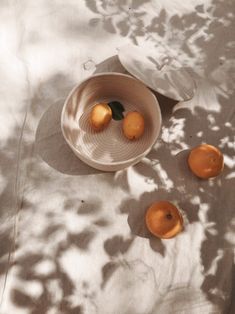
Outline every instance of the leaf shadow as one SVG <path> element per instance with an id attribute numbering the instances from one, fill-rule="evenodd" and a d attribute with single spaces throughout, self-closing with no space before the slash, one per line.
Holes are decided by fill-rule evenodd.
<path id="1" fill-rule="evenodd" d="M 132 237 L 128 239 L 123 239 L 123 237 L 119 235 L 117 235 L 110 238 L 106 239 L 104 243 L 104 248 L 107 254 L 111 256 L 114 256 L 119 254 L 123 254 L 127 252 L 131 245 L 134 239 Z"/>

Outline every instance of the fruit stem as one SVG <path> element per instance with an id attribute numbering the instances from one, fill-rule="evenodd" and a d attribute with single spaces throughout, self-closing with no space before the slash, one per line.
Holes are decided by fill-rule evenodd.
<path id="1" fill-rule="evenodd" d="M 171 214 L 169 212 L 166 216 L 167 219 L 171 220 L 173 218 Z"/>

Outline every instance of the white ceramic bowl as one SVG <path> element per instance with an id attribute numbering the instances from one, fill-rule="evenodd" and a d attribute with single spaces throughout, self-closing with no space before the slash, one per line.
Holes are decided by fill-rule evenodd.
<path id="1" fill-rule="evenodd" d="M 161 114 L 158 102 L 153 93 L 140 81 L 128 75 L 117 73 L 102 73 L 90 77 L 74 88 L 69 95 L 66 100 L 62 111 L 61 120 L 62 133 L 67 143 L 78 157 L 87 164 L 97 169 L 104 171 L 117 171 L 123 169 L 140 161 L 151 149 L 158 137 L 161 126 Z M 128 140 L 124 135 L 122 129 L 122 121 L 111 121 L 107 128 L 100 132 L 93 131 L 89 123 L 89 114 L 91 109 L 96 103 L 103 102 L 109 102 L 115 100 L 121 102 L 125 109 L 124 114 L 129 111 L 136 110 L 142 113 L 145 119 L 145 131 L 141 138 L 133 141 Z"/>

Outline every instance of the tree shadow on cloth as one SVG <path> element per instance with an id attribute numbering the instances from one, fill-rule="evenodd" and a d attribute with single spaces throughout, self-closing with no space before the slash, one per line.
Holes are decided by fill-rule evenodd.
<path id="1" fill-rule="evenodd" d="M 173 103 L 164 107 L 163 102 L 159 99 L 164 115 L 162 138 L 148 157 L 151 164 L 141 163 L 135 166 L 133 170 L 146 179 L 151 179 L 159 186 L 156 191 L 149 193 L 142 193 L 139 201 L 131 196 L 123 200 L 120 209 L 121 213 L 127 215 L 127 219 L 132 235 L 146 237 L 151 245 L 151 239 L 143 224 L 143 215 L 148 205 L 157 198 L 169 198 L 173 201 L 178 201 L 186 214 L 190 224 L 201 222 L 205 231 L 205 238 L 200 251 L 205 278 L 201 288 L 212 302 L 221 306 L 224 296 L 213 292 L 219 287 L 227 286 L 226 279 L 232 266 L 232 250 L 228 232 L 234 232 L 234 212 L 232 208 L 234 200 L 232 188 L 234 184 L 234 165 L 232 161 L 234 156 L 233 141 L 234 130 L 227 122 L 232 123 L 232 116 L 234 111 L 231 107 L 231 98 L 227 105 L 225 99 L 221 99 L 221 104 L 225 105 L 221 112 L 211 111 L 204 109 L 196 109 L 194 115 L 184 109 L 179 110 L 172 116 Z M 76 295 L 75 284 L 62 267 L 60 263 L 61 256 L 70 248 L 76 248 L 82 256 L 84 249 L 88 253 L 88 249 L 95 237 L 93 229 L 85 228 L 76 233 L 68 232 L 65 241 L 59 239 L 59 244 L 55 243 L 55 234 L 60 231 L 63 236 L 66 228 L 62 223 L 52 223 L 51 217 L 47 216 L 48 225 L 43 231 L 43 243 L 53 242 L 53 248 L 46 252 L 24 252 L 23 256 L 19 256 L 16 262 L 18 276 L 22 284 L 20 288 L 16 286 L 13 290 L 11 296 L 13 301 L 22 311 L 26 308 L 32 314 L 40 314 L 57 305 L 57 310 L 67 314 L 82 314 L 82 304 L 71 305 L 70 295 Z M 58 171 L 64 173 L 79 175 L 80 163 L 63 139 L 60 129 L 60 115 L 63 103 L 55 102 L 50 107 L 40 120 L 36 134 L 36 150 L 46 163 Z M 213 181 L 203 182 L 192 176 L 186 167 L 187 148 L 198 144 L 205 140 L 216 145 L 220 141 L 223 151 L 231 162 L 231 168 L 227 167 L 221 177 Z M 181 49 L 184 53 L 197 59 L 200 54 L 197 50 L 193 50 L 190 42 L 207 19 L 203 5 L 195 11 L 183 18 L 177 16 L 171 21 L 174 28 L 178 28 L 180 35 L 187 29 L 186 35 L 187 43 L 183 40 Z M 116 32 L 116 25 L 123 36 L 129 36 L 130 26 L 128 21 L 113 22 L 111 17 L 100 16 L 100 10 L 97 6 L 95 0 L 87 0 L 86 5 L 100 18 L 89 22 L 94 25 L 102 18 L 105 29 L 111 33 Z M 133 238 L 124 239 L 121 234 L 109 239 L 104 239 L 102 248 L 112 257 L 127 251 L 131 245 Z M 217 47 L 216 37 L 219 41 L 222 36 L 213 36 L 213 40 L 196 37 L 199 47 L 205 50 L 212 40 L 213 46 L 207 49 L 210 53 L 206 56 L 204 64 L 211 60 L 212 66 L 208 67 L 207 74 L 211 73 L 218 65 L 219 53 L 215 59 L 211 58 L 211 51 Z M 209 35 L 217 28 L 221 14 L 230 21 L 229 10 L 222 9 L 222 4 L 227 9 L 230 2 L 218 1 L 213 1 L 216 19 Z M 149 31 L 149 35 L 155 32 L 163 37 L 166 32 L 165 23 L 166 15 L 163 11 L 160 15 L 160 20 L 155 20 L 152 27 Z M 29 296 L 22 288 L 29 282 L 39 283 L 43 293 L 37 298 Z M 137 37 L 145 35 L 143 22 L 137 20 L 142 16 L 136 17 L 130 38 L 135 43 Z M 54 271 L 46 275 L 35 272 L 39 263 L 46 259 L 54 264 Z M 66 92 L 61 87 L 65 83 L 57 84 L 54 78 L 55 91 L 48 103 L 52 103 L 60 90 L 63 98 Z M 75 211 L 82 216 L 100 211 L 83 205 Z M 164 248 L 160 240 L 154 239 L 153 250 L 164 255 Z M 110 264 L 101 270 L 105 281 L 112 273 L 113 269 Z M 99 227 L 106 227 L 107 221 L 97 217 L 93 224 Z M 141 0 L 135 0 L 132 5 L 140 8 L 149 1 Z M 169 39 L 169 44 L 177 41 L 177 31 Z M 116 1 L 121 8 L 126 7 L 127 1 Z M 222 276 L 222 285 L 218 285 L 218 280 L 225 269 L 229 271 Z M 71 210 L 72 215 L 74 206 L 67 203 L 66 211 Z M 109 2 L 109 8 L 103 7 L 103 10 L 113 10 L 112 6 L 113 2 Z M 39 102 L 35 100 L 35 109 L 40 110 Z M 88 171 L 85 167 L 82 173 L 87 174 L 94 169 Z M 58 219 L 58 213 L 55 208 L 54 218 Z M 204 18 L 196 15 L 204 12 Z M 209 272 L 215 265 L 215 273 Z M 232 32 L 225 28 L 230 37 Z M 41 240 L 35 236 L 35 243 Z M 130 17 L 128 12 L 122 15 Z M 64 156 L 73 161 L 64 160 Z M 200 211 L 205 220 L 201 220 Z M 45 83 L 51 88 L 50 82 Z M 228 197 L 224 200 L 225 192 Z M 107 4 L 102 0 L 103 6 Z M 41 102 L 45 103 L 43 96 Z M 59 300 L 55 298 L 60 294 Z"/>
<path id="2" fill-rule="evenodd" d="M 24 257 L 20 257 L 15 264 L 18 268 L 18 279 L 26 283 L 26 289 L 23 289 L 16 286 L 11 290 L 11 298 L 16 306 L 22 309 L 27 309 L 30 314 L 37 314 L 46 313 L 51 308 L 55 307 L 64 314 L 82 314 L 82 305 L 74 306 L 74 307 L 69 303 L 67 298 L 73 293 L 75 288 L 73 283 L 71 280 L 59 264 L 59 252 L 53 259 L 49 259 L 40 252 L 36 253 L 27 253 Z M 44 273 L 37 274 L 35 271 L 36 267 L 41 263 L 45 263 L 45 261 L 50 262 L 53 266 L 53 271 L 49 274 L 42 274 Z M 42 288 L 42 292 L 38 297 L 30 295 L 27 285 L 27 282 L 37 282 Z"/>
<path id="3" fill-rule="evenodd" d="M 91 224 L 79 230 L 70 230 L 63 219 L 58 219 L 58 212 L 54 212 L 40 213 L 37 219 L 41 226 L 40 231 L 35 234 L 31 234 L 30 241 L 35 244 L 35 247 L 31 247 L 22 252 L 19 250 L 17 253 L 17 258 L 12 266 L 15 270 L 14 274 L 18 282 L 14 282 L 11 291 L 10 297 L 14 305 L 18 308 L 24 310 L 31 314 L 39 314 L 46 313 L 53 309 L 55 313 L 74 314 L 83 314 L 84 303 L 92 303 L 94 295 L 89 290 L 89 284 L 77 279 L 79 274 L 82 270 L 78 268 L 74 275 L 75 278 L 71 278 L 66 271 L 64 265 L 61 261 L 70 250 L 76 251 L 78 255 L 88 255 L 90 251 L 90 247 L 97 235 L 97 231 L 107 227 L 108 222 L 99 218 L 99 213 L 102 209 L 100 199 L 89 199 L 88 201 L 68 198 L 62 205 L 64 212 L 72 216 L 76 220 L 78 215 L 83 219 L 87 216 Z M 41 245 L 42 249 L 35 249 L 36 245 Z M 46 246 L 50 243 L 54 243 L 49 247 Z M 34 290 L 35 284 L 39 289 Z"/>
<path id="4" fill-rule="evenodd" d="M 234 116 L 230 107 L 229 96 L 217 98 L 222 108 L 218 111 L 201 107 L 190 108 L 191 103 L 185 104 L 185 107 L 171 113 L 175 103 L 168 102 L 160 95 L 160 106 L 164 110 L 163 119 L 162 134 L 156 145 L 147 156 L 147 161 L 141 162 L 134 167 L 134 171 L 157 186 L 154 191 L 143 193 L 139 198 L 127 197 L 120 206 L 120 210 L 123 214 L 127 214 L 127 221 L 133 234 L 151 239 L 148 235 L 144 221 L 144 215 L 149 205 L 156 200 L 167 199 L 175 203 L 181 208 L 186 219 L 185 229 L 196 223 L 200 223 L 205 233 L 205 237 L 201 244 L 200 255 L 204 278 L 201 288 L 209 300 L 220 309 L 226 308 L 225 300 L 232 299 L 227 293 L 232 293 L 232 278 L 229 282 L 233 267 L 233 260 L 234 256 L 233 249 L 234 229 L 233 220 L 235 216 L 231 206 L 235 200 L 234 194 L 231 188 L 234 184 L 234 164 L 232 160 L 234 156 L 234 151 L 232 147 L 234 128 Z M 225 157 L 225 168 L 222 174 L 217 178 L 208 180 L 202 180 L 193 175 L 189 169 L 187 162 L 189 149 L 204 142 L 220 147 Z M 164 246 L 158 245 L 155 250 L 164 256 Z M 195 99 L 196 103 L 200 103 L 201 97 Z M 225 274 L 221 277 L 222 269 Z M 164 108 L 164 99 L 166 103 Z"/>
<path id="5" fill-rule="evenodd" d="M 203 73 L 213 81 L 218 82 L 220 78 L 219 71 L 227 72 L 228 66 L 228 61 L 233 59 L 234 52 L 232 48 L 234 24 L 234 5 L 232 1 L 212 0 L 210 4 L 205 3 L 198 5 L 195 1 L 193 10 L 183 12 L 185 8 L 179 0 L 178 3 L 178 9 L 172 10 L 170 2 L 165 4 L 163 3 L 155 6 L 153 2 L 149 0 L 138 0 L 130 2 L 126 0 L 118 1 L 104 1 L 86 0 L 85 2 L 88 9 L 96 15 L 89 22 L 90 26 L 95 28 L 99 27 L 103 28 L 106 32 L 113 34 L 117 34 L 129 39 L 133 44 L 138 44 L 139 38 L 152 43 L 158 49 L 163 49 L 171 54 L 177 51 L 177 58 L 191 67 L 196 67 L 199 72 L 203 69 Z M 225 75 L 226 84 L 232 88 L 231 81 Z"/>

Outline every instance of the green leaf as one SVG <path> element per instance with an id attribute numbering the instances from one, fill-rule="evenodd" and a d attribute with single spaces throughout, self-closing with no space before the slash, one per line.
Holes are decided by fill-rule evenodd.
<path id="1" fill-rule="evenodd" d="M 124 117 L 123 113 L 125 110 L 123 106 L 120 102 L 116 101 L 113 101 L 109 103 L 108 104 L 112 111 L 112 118 L 115 120 L 122 120 Z"/>

